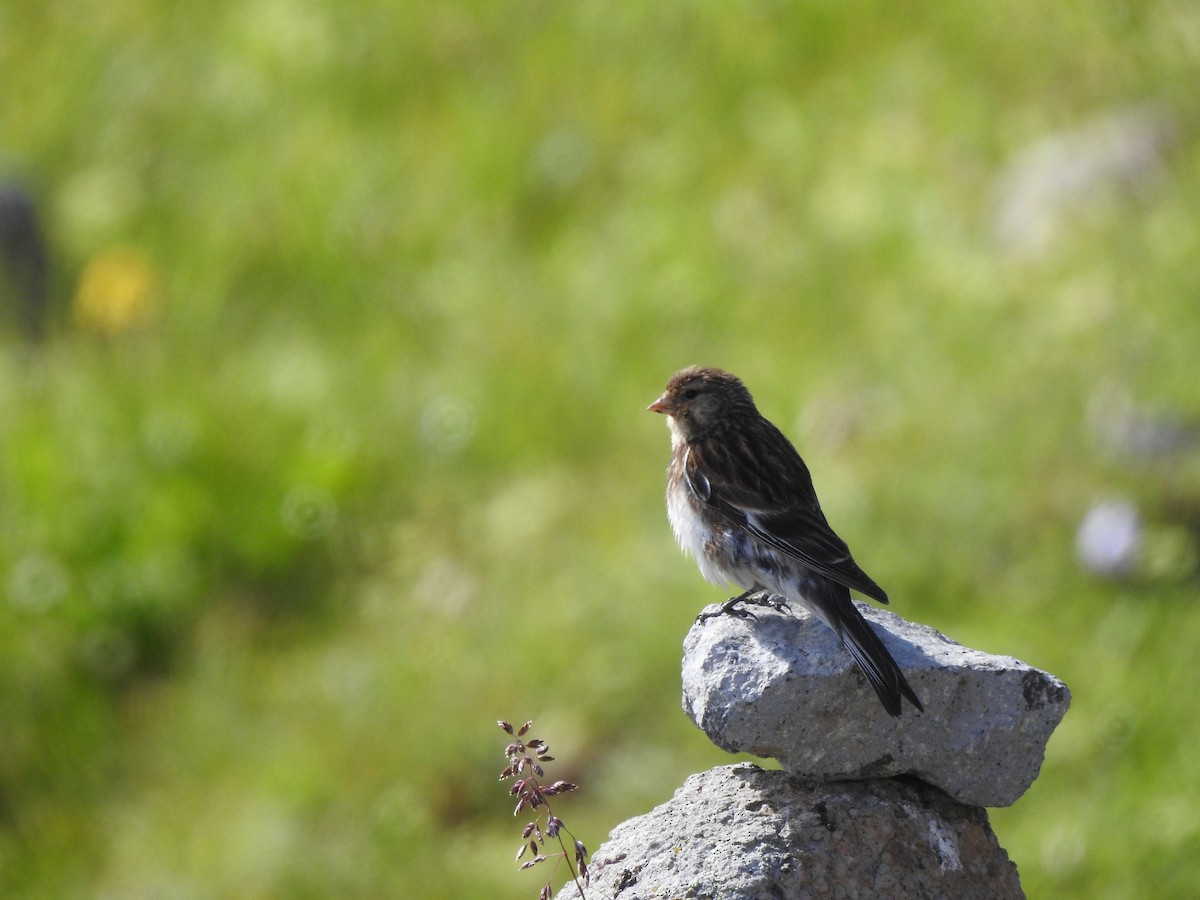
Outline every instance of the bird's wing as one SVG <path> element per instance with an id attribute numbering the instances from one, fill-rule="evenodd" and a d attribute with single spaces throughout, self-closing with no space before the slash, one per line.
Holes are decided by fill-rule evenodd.
<path id="1" fill-rule="evenodd" d="M 777 551 L 795 559 L 813 571 L 886 604 L 888 595 L 854 562 L 848 548 L 828 524 L 822 512 L 806 465 L 787 439 L 764 418 L 761 439 L 753 443 L 741 438 L 692 442 L 684 461 L 684 477 L 689 490 L 697 499 L 734 528 L 753 537 Z"/>

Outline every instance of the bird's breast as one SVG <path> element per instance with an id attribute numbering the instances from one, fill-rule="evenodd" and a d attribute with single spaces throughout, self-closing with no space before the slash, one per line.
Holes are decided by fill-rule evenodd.
<path id="1" fill-rule="evenodd" d="M 714 584 L 722 584 L 728 580 L 726 573 L 718 566 L 712 556 L 716 535 L 686 488 L 682 483 L 678 483 L 668 492 L 667 501 L 668 517 L 676 539 L 682 549 L 693 557 L 705 579 Z"/>

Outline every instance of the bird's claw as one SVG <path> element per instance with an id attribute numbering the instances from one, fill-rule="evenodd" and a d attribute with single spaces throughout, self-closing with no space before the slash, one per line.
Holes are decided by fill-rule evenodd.
<path id="1" fill-rule="evenodd" d="M 748 619 L 757 621 L 757 617 L 753 613 L 746 609 L 737 607 L 732 605 L 732 601 L 728 601 L 720 606 L 718 610 L 714 612 L 702 612 L 696 618 L 696 622 L 698 623 L 725 615 L 729 615 L 737 618 Z"/>
<path id="2" fill-rule="evenodd" d="M 794 614 L 790 606 L 785 600 L 776 598 L 776 595 L 767 595 L 762 604 L 783 614 L 793 616 Z"/>
<path id="3" fill-rule="evenodd" d="M 696 617 L 697 623 L 723 615 L 729 615 L 739 618 L 758 621 L 758 617 L 754 613 L 738 604 L 748 604 L 767 607 L 788 615 L 793 614 L 785 599 L 776 596 L 767 591 L 747 591 L 737 597 L 731 598 L 721 604 L 719 610 L 712 612 L 703 612 Z"/>

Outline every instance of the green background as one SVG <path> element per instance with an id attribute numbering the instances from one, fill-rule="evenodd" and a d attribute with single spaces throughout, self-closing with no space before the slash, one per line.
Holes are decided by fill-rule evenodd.
<path id="1" fill-rule="evenodd" d="M 1200 724 L 1194 536 L 1200 456 L 1193 446 L 1157 458 L 1116 452 L 1096 425 L 1125 401 L 1168 421 L 1200 409 L 1200 154 L 1196 126 L 1200 7 L 1186 2 L 693 3 L 322 3 L 305 0 L 7 2 L 0 7 L 0 164 L 37 197 L 54 262 L 50 336 L 33 346 L 0 319 L 0 892 L 12 897 L 535 897 L 543 875 L 515 870 L 520 825 L 497 778 L 506 738 L 493 722 L 531 718 L 557 758 L 550 773 L 581 784 L 556 810 L 593 849 L 616 823 L 664 801 L 689 773 L 728 761 L 679 711 L 680 643 L 698 609 L 727 595 L 706 585 L 673 544 L 661 502 L 668 434 L 646 407 L 674 369 L 695 361 L 736 370 L 808 459 L 829 518 L 901 613 L 977 648 L 1018 657 L 1064 678 L 1074 699 L 1032 790 L 991 819 L 1032 897 L 1176 897 L 1200 894 Z M 1106 495 L 1133 499 L 1147 518 L 1147 544 L 1137 575 L 1121 582 L 1089 577 L 1075 561 L 1074 531 L 1090 504 Z M 1150 143 L 1127 164 L 1112 163 L 1111 131 Z M 133 287 L 84 288 L 86 272 L 103 267 Z"/>

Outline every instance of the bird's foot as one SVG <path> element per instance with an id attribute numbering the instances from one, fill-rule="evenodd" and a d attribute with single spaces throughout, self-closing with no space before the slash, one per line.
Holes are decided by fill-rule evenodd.
<path id="1" fill-rule="evenodd" d="M 772 594 L 764 591 L 762 598 L 757 602 L 762 605 L 775 610 L 780 613 L 790 616 L 794 614 L 793 613 L 787 601 L 782 595 Z"/>
<path id="2" fill-rule="evenodd" d="M 736 604 L 740 602 L 746 602 L 744 597 L 730 599 L 721 604 L 719 609 L 714 612 L 701 612 L 696 618 L 697 623 L 701 622 L 724 615 L 729 615 L 739 618 L 748 619 L 757 621 L 757 616 L 748 610 L 743 608 L 739 608 Z"/>
<path id="3" fill-rule="evenodd" d="M 731 615 L 738 618 L 748 619 L 757 621 L 757 616 L 749 610 L 738 605 L 745 604 L 768 607 L 782 613 L 792 615 L 791 610 L 783 596 L 772 594 L 764 589 L 758 591 L 746 591 L 741 594 L 722 603 L 718 611 L 714 612 L 703 612 L 697 616 L 696 621 L 700 622 L 722 615 Z"/>

